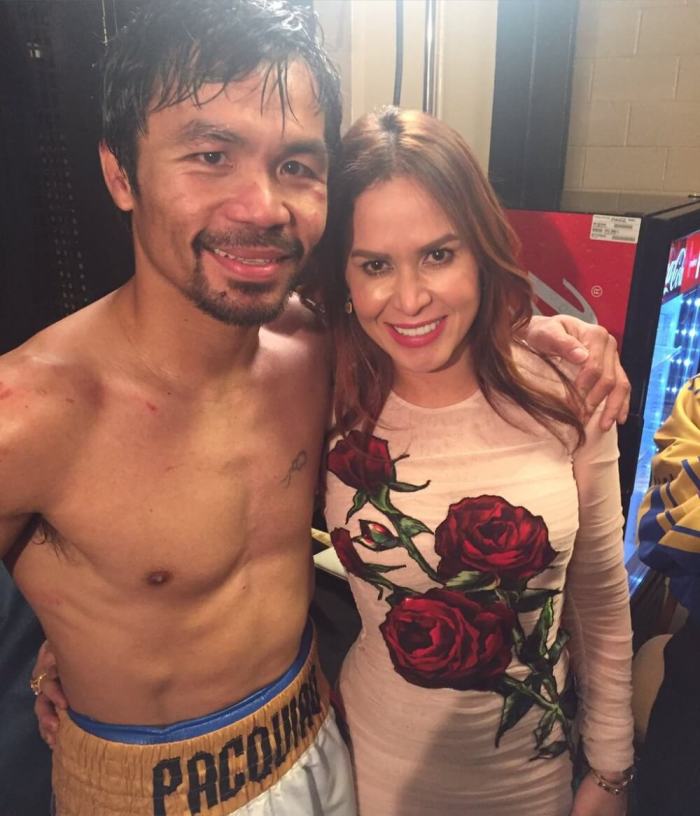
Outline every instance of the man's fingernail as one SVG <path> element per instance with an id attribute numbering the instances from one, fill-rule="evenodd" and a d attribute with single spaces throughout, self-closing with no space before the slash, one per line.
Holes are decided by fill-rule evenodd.
<path id="1" fill-rule="evenodd" d="M 572 350 L 569 357 L 572 362 L 578 363 L 582 363 L 587 359 L 589 355 L 589 351 L 585 347 L 579 346 Z"/>

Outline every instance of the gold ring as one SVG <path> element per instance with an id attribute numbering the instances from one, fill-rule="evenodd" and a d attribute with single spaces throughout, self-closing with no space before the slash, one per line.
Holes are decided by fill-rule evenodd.
<path id="1" fill-rule="evenodd" d="M 41 693 L 41 684 L 46 677 L 47 679 L 48 673 L 46 671 L 41 673 L 35 677 L 31 677 L 29 685 L 31 689 L 35 696 L 39 696 Z"/>

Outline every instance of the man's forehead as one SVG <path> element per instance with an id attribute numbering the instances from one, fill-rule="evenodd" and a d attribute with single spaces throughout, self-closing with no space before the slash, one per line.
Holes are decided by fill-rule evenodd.
<path id="1" fill-rule="evenodd" d="M 316 80 L 306 63 L 299 59 L 278 70 L 276 66 L 264 65 L 242 79 L 230 82 L 222 89 L 230 101 L 243 103 L 252 102 L 258 104 L 264 109 L 279 109 L 280 101 L 284 100 L 288 105 L 301 104 L 308 104 L 318 109 L 318 94 Z"/>
<path id="2" fill-rule="evenodd" d="M 288 118 L 309 121 L 315 118 L 322 122 L 324 118 L 319 102 L 316 82 L 307 64 L 299 60 L 278 71 L 276 66 L 262 65 L 244 77 L 224 84 L 220 82 L 205 83 L 193 94 L 181 101 L 171 105 L 159 105 L 157 95 L 148 117 L 170 110 L 174 118 L 191 115 L 195 111 L 200 111 L 203 115 L 210 116 L 212 111 L 236 110 L 245 115 L 280 119 L 283 125 Z"/>

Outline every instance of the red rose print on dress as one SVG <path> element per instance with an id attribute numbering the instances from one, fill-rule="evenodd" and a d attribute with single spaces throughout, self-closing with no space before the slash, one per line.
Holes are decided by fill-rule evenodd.
<path id="1" fill-rule="evenodd" d="M 360 520 L 360 527 L 362 542 L 363 545 L 370 549 L 377 550 L 384 550 L 400 546 L 400 539 L 395 535 L 384 525 L 377 522 L 364 520 Z"/>
<path id="2" fill-rule="evenodd" d="M 351 431 L 346 438 L 339 440 L 327 458 L 327 468 L 347 485 L 368 494 L 374 494 L 395 479 L 395 466 L 389 454 L 387 441 L 360 431 Z"/>
<path id="3" fill-rule="evenodd" d="M 422 521 L 407 514 L 397 505 L 395 495 L 425 490 L 431 483 L 414 484 L 397 480 L 397 464 L 410 456 L 406 452 L 392 459 L 387 440 L 356 430 L 337 442 L 327 457 L 328 470 L 354 490 L 345 523 L 364 508 L 371 514 L 358 520 L 356 533 L 337 527 L 330 535 L 342 565 L 353 577 L 373 586 L 389 609 L 380 628 L 394 669 L 405 681 L 427 688 L 489 691 L 503 696 L 501 719 L 493 739 L 497 749 L 509 731 L 534 708 L 540 717 L 533 729 L 534 759 L 549 758 L 576 749 L 569 712 L 554 673 L 569 636 L 562 627 L 552 631 L 556 621 L 555 601 L 561 590 L 528 586 L 529 580 L 550 566 L 556 556 L 543 518 L 498 496 L 486 495 L 464 498 L 449 506 L 447 515 L 434 532 Z M 393 579 L 407 564 L 395 564 L 395 554 L 402 549 L 435 586 L 423 592 Z M 416 537 L 434 535 L 434 551 L 438 558 L 437 570 L 426 552 L 425 537 L 417 544 Z M 395 553 L 391 564 L 381 560 L 389 549 Z M 520 670 L 508 673 L 513 660 Z M 525 627 L 520 614 L 530 615 Z M 372 563 L 362 559 L 371 552 Z"/>
<path id="4" fill-rule="evenodd" d="M 344 568 L 350 573 L 360 577 L 364 571 L 364 563 L 357 551 L 349 533 L 345 528 L 336 528 L 331 533 L 331 540 L 340 561 Z"/>
<path id="5" fill-rule="evenodd" d="M 437 571 L 442 580 L 449 580 L 463 571 L 475 571 L 497 574 L 503 582 L 525 582 L 542 571 L 552 562 L 556 555 L 549 542 L 548 530 L 542 518 L 531 514 L 526 508 L 512 505 L 499 496 L 483 495 L 478 497 L 466 498 L 450 506 L 447 517 L 437 528 L 435 534 L 435 551 L 441 558 Z"/>
<path id="6" fill-rule="evenodd" d="M 408 681 L 416 685 L 431 688 L 441 688 L 490 690 L 496 686 L 512 659 L 512 630 L 517 616 L 507 605 L 498 602 L 483 605 L 459 592 L 435 588 L 419 596 L 405 597 L 390 609 L 380 629 L 387 644 L 395 670 Z"/>

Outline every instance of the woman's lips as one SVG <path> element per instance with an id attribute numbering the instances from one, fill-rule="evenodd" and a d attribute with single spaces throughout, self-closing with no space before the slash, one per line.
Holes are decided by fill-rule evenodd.
<path id="1" fill-rule="evenodd" d="M 268 249 L 261 247 L 237 247 L 231 250 L 224 250 L 216 247 L 207 251 L 214 258 L 216 262 L 235 278 L 239 280 L 258 282 L 268 281 L 276 276 L 282 266 L 290 262 L 291 256 L 282 254 L 278 249 Z"/>
<path id="2" fill-rule="evenodd" d="M 441 334 L 444 329 L 446 321 L 445 316 L 434 320 L 415 324 L 387 324 L 388 331 L 395 342 L 402 346 L 412 348 L 420 347 L 428 345 L 436 340 Z"/>

